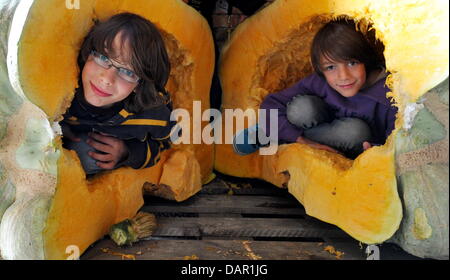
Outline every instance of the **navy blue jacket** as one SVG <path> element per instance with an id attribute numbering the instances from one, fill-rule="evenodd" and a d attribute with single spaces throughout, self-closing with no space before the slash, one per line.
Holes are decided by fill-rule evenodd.
<path id="1" fill-rule="evenodd" d="M 129 156 L 123 161 L 117 164 L 121 166 L 129 166 L 135 169 L 139 169 L 152 166 L 158 162 L 160 157 L 160 153 L 164 150 L 170 148 L 170 135 L 172 128 L 176 123 L 175 121 L 170 121 L 171 107 L 170 103 L 162 105 L 134 114 L 126 111 L 122 102 L 115 103 L 110 108 L 101 108 L 90 105 L 85 100 L 82 92 L 77 92 L 72 102 L 71 106 L 64 116 L 62 123 L 69 125 L 72 131 L 76 135 L 80 133 L 99 132 L 122 139 L 129 150 Z"/>

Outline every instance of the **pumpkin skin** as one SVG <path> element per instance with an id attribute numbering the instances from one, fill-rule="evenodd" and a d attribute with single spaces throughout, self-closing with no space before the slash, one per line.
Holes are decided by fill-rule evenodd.
<path id="1" fill-rule="evenodd" d="M 367 150 L 353 161 L 336 154 L 311 148 L 301 144 L 279 145 L 277 154 L 268 156 L 256 153 L 245 156 L 236 155 L 229 144 L 216 144 L 215 169 L 231 176 L 260 178 L 281 187 L 286 187 L 304 206 L 308 214 L 329 223 L 335 224 L 359 241 L 369 244 L 381 243 L 392 237 L 399 227 L 402 219 L 402 205 L 397 190 L 395 151 L 396 135 L 404 123 L 406 107 L 448 77 L 448 3 L 444 1 L 373 1 L 369 0 L 353 1 L 344 0 L 294 1 L 278 0 L 237 27 L 227 45 L 222 50 L 219 70 L 223 93 L 223 109 L 257 109 L 266 95 L 286 88 L 314 71 L 309 62 L 309 49 L 313 36 L 324 23 L 338 16 L 345 16 L 357 20 L 359 29 L 365 32 L 369 22 L 376 31 L 376 36 L 384 45 L 387 70 L 392 73 L 387 82 L 392 91 L 389 96 L 394 98 L 399 108 L 395 129 L 384 145 Z M 235 135 L 236 129 L 224 126 L 223 135 Z M 423 187 L 419 181 L 413 180 L 416 189 Z M 439 171 L 448 178 L 448 169 Z M 448 208 L 448 202 L 435 207 Z M 232 139 L 223 139 L 223 143 L 231 143 Z M 447 225 L 443 230 L 448 232 L 448 212 Z"/>
<path id="2" fill-rule="evenodd" d="M 192 113 L 193 100 L 201 100 L 203 109 L 209 108 L 209 92 L 214 65 L 214 50 L 211 32 L 207 23 L 198 13 L 180 0 L 148 0 L 126 1 L 116 0 L 80 1 L 79 9 L 66 8 L 66 1 L 52 0 L 2 2 L 0 9 L 1 35 L 0 64 L 0 161 L 0 252 L 4 259 L 65 259 L 67 246 L 76 245 L 81 253 L 91 244 L 106 234 L 111 225 L 132 217 L 143 204 L 143 186 L 146 182 L 152 185 L 153 194 L 179 201 L 186 199 L 200 190 L 202 184 L 211 176 L 213 165 L 213 145 L 179 144 L 162 153 L 159 163 L 151 168 L 136 170 L 127 167 L 105 173 L 87 181 L 75 152 L 63 149 L 57 123 L 72 101 L 79 73 L 76 60 L 82 41 L 92 25 L 94 19 L 104 20 L 115 14 L 122 12 L 136 13 L 154 22 L 162 34 L 171 60 L 172 68 L 167 88 L 172 95 L 174 109 L 183 108 Z"/>
<path id="3" fill-rule="evenodd" d="M 411 254 L 425 258 L 449 259 L 449 167 L 448 163 L 449 155 L 448 149 L 449 145 L 448 131 L 449 123 L 449 86 L 448 78 L 444 82 L 428 92 L 417 103 L 411 104 L 413 119 L 412 123 L 404 125 L 399 131 L 396 138 L 395 148 L 397 168 L 397 180 L 400 194 L 404 203 L 404 218 L 401 226 L 391 241 L 395 242 Z"/>

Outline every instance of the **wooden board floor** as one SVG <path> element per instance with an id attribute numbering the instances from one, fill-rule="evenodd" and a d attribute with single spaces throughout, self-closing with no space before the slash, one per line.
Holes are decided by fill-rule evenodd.
<path id="1" fill-rule="evenodd" d="M 126 259 L 149 260 L 184 260 L 188 259 L 213 260 L 363 260 L 368 258 L 365 252 L 366 246 L 355 240 L 337 227 L 320 221 L 305 214 L 305 210 L 297 200 L 284 189 L 280 189 L 263 181 L 238 179 L 221 175 L 213 181 L 203 187 L 201 192 L 183 202 L 179 203 L 154 197 L 145 197 L 145 204 L 141 211 L 153 213 L 157 216 L 158 227 L 152 236 L 130 246 L 118 247 L 107 237 L 92 245 L 80 258 L 86 260 L 115 260 Z M 381 259 L 419 259 L 408 254 L 395 245 L 386 243 L 378 246 Z"/>

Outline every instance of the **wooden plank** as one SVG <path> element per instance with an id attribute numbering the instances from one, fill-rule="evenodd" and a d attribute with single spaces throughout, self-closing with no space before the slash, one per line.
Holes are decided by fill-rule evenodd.
<path id="1" fill-rule="evenodd" d="M 317 239 L 325 237 L 330 238 L 337 238 L 351 240 L 353 239 L 335 226 L 324 223 L 317 220 L 293 219 L 281 218 L 234 218 L 212 217 L 186 218 L 169 218 L 161 217 L 157 219 L 158 226 L 152 237 L 187 237 L 199 239 L 207 237 L 222 238 L 270 238 L 274 239 L 299 238 L 313 238 Z"/>
<path id="2" fill-rule="evenodd" d="M 255 182 L 235 183 L 227 182 L 223 180 L 219 179 L 215 179 L 214 181 L 208 184 L 203 186 L 199 194 L 222 194 L 245 195 L 254 195 L 277 196 L 291 196 L 286 189 L 282 189 L 268 183 L 262 182 Z"/>
<path id="3" fill-rule="evenodd" d="M 82 260 L 112 260 L 129 259 L 133 257 L 137 260 L 187 260 L 191 259 L 210 260 L 250 260 L 254 259 L 267 260 L 337 260 L 364 259 L 364 253 L 355 243 L 352 249 L 348 248 L 345 252 L 340 249 L 340 244 L 320 243 L 316 242 L 262 241 L 232 240 L 153 240 L 141 241 L 135 244 L 131 247 L 118 247 L 110 239 L 105 239 L 96 243 L 94 247 L 88 249 L 81 257 Z"/>
<path id="4" fill-rule="evenodd" d="M 292 197 L 253 196 L 218 195 L 214 195 L 198 194 L 183 202 L 176 202 L 154 197 L 145 197 L 145 205 L 141 210 L 152 213 L 222 213 L 224 214 L 229 213 L 233 214 L 237 213 L 244 214 L 288 215 L 305 215 L 305 211 L 299 202 Z"/>
<path id="5" fill-rule="evenodd" d="M 333 259 L 366 259 L 363 246 L 334 225 L 327 224 L 307 215 L 301 204 L 285 190 L 265 184 L 239 183 L 235 185 L 217 179 L 202 188 L 200 193 L 181 203 L 154 197 L 145 197 L 146 204 L 141 210 L 157 214 L 158 227 L 151 238 L 141 241 L 130 247 L 118 247 L 108 238 L 97 243 L 85 252 L 81 259 L 113 259 L 132 258 L 146 260 L 179 260 L 188 259 L 225 260 L 272 259 L 276 260 Z M 393 251 L 385 245 L 382 249 L 382 258 L 397 259 L 411 259 L 404 251 Z"/>

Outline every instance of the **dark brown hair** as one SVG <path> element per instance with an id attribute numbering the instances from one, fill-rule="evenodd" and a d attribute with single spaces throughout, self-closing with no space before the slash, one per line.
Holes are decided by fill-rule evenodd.
<path id="1" fill-rule="evenodd" d="M 170 71 L 170 64 L 166 48 L 161 35 L 154 24 L 142 17 L 131 13 L 122 13 L 113 16 L 104 22 L 96 22 L 86 37 L 82 45 L 78 58 L 78 65 L 82 70 L 91 51 L 95 50 L 100 53 L 111 58 L 120 54 L 115 54 L 112 45 L 117 34 L 121 33 L 121 46 L 128 43 L 131 54 L 129 58 L 132 69 L 140 78 L 139 82 L 135 90 L 123 101 L 126 110 L 133 113 L 137 113 L 143 110 L 163 104 L 169 100 L 169 93 L 165 90 L 165 86 L 168 80 Z"/>
<path id="2" fill-rule="evenodd" d="M 382 54 L 382 49 L 380 55 L 381 42 L 376 42 L 374 37 L 370 38 L 373 33 L 365 35 L 361 32 L 357 31 L 355 21 L 348 19 L 342 18 L 330 22 L 326 24 L 318 31 L 313 40 L 311 47 L 311 61 L 314 69 L 319 75 L 323 76 L 320 60 L 322 56 L 334 61 L 341 62 L 355 59 L 364 64 L 366 68 L 366 73 L 370 73 L 372 70 L 385 66 L 384 58 Z"/>

